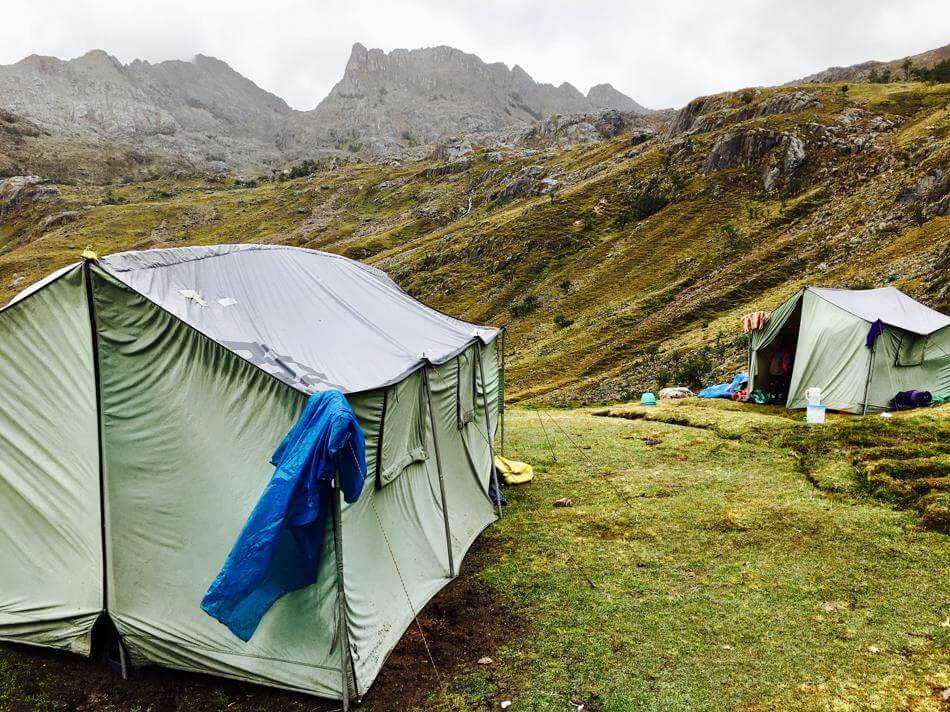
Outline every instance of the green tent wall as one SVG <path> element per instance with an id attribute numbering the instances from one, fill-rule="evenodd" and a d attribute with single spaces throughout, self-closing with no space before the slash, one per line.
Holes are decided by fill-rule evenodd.
<path id="1" fill-rule="evenodd" d="M 67 270 L 0 313 L 0 639 L 61 648 L 88 655 L 93 624 L 101 613 L 110 616 L 132 661 L 206 673 L 340 699 L 364 695 L 417 611 L 450 581 L 475 538 L 496 516 L 487 494 L 498 407 L 498 366 L 495 340 L 473 342 L 452 359 L 438 365 L 429 364 L 387 387 L 346 394 L 366 435 L 369 478 L 357 503 L 342 506 L 339 530 L 329 522 L 317 585 L 285 595 L 271 608 L 252 639 L 245 644 L 198 608 L 199 603 L 273 472 L 268 459 L 301 410 L 308 396 L 207 337 L 90 261 Z M 346 603 L 342 628 L 339 601 Z"/>

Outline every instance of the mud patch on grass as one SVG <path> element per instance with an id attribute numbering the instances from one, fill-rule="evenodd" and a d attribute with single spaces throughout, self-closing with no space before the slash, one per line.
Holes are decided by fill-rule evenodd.
<path id="1" fill-rule="evenodd" d="M 107 664 L 99 659 L 87 659 L 62 652 L 11 644 L 0 644 L 0 712 L 18 712 L 38 709 L 59 710 L 139 710 L 155 712 L 228 710 L 232 712 L 268 711 L 307 712 L 328 712 L 341 709 L 341 703 L 208 676 L 149 666 L 136 671 L 133 679 L 124 681 L 111 672 Z M 466 557 L 460 576 L 432 599 L 418 618 L 440 673 L 446 682 L 468 664 L 474 665 L 480 656 L 493 654 L 499 646 L 520 635 L 526 624 L 510 601 L 478 580 L 477 573 L 491 557 L 490 541 L 480 537 Z M 370 711 L 421 708 L 430 695 L 439 694 L 439 687 L 418 628 L 414 622 L 392 653 L 359 709 Z"/>
<path id="2" fill-rule="evenodd" d="M 439 695 L 439 686 L 426 650 L 426 642 L 441 676 L 445 681 L 468 666 L 476 664 L 479 658 L 492 655 L 498 647 L 520 636 L 526 628 L 526 621 L 519 613 L 514 604 L 499 592 L 480 583 L 475 575 L 491 558 L 491 538 L 482 537 L 474 545 L 463 563 L 461 575 L 444 589 L 428 604 L 418 619 L 425 634 L 425 643 L 417 625 L 413 624 L 396 647 L 365 699 L 364 709 L 377 710 L 409 709 L 423 704 L 430 695 Z"/>

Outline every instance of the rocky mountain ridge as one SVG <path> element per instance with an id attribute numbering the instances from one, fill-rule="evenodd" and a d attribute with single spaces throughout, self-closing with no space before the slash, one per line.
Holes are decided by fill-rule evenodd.
<path id="1" fill-rule="evenodd" d="M 102 152 L 101 162 L 113 164 L 116 174 L 139 167 L 138 177 L 173 171 L 185 174 L 243 172 L 262 174 L 302 159 L 328 155 L 346 158 L 391 159 L 420 156 L 419 148 L 454 134 L 477 134 L 514 126 L 525 126 L 557 114 L 573 114 L 613 108 L 643 114 L 646 110 L 608 85 L 597 85 L 587 98 L 568 83 L 557 86 L 536 83 L 522 68 L 482 62 L 477 56 L 447 47 L 385 52 L 355 44 L 341 81 L 313 111 L 296 111 L 216 58 L 198 55 L 190 62 L 172 60 L 153 64 L 139 59 L 125 65 L 99 49 L 68 61 L 34 54 L 12 65 L 0 66 L 0 109 L 5 117 L 6 135 L 0 134 L 0 173 L 32 173 L 25 159 L 60 158 L 65 143 L 71 166 L 80 166 L 93 181 L 103 169 L 88 164 L 87 153 Z M 83 173 L 73 170 L 72 179 L 84 179 Z"/>
<path id="2" fill-rule="evenodd" d="M 536 82 L 519 64 L 510 69 L 502 63 L 486 63 L 476 56 L 447 46 L 410 50 L 398 49 L 388 53 L 356 43 L 353 47 L 343 77 L 316 108 L 294 122 L 299 129 L 293 140 L 310 145 L 365 150 L 376 156 L 396 155 L 415 146 L 429 144 L 451 133 L 479 134 L 498 130 L 508 126 L 528 125 L 556 115 L 589 113 L 606 108 L 645 115 L 647 110 L 608 84 L 599 84 L 586 96 L 566 81 L 558 86 Z"/>
<path id="3" fill-rule="evenodd" d="M 950 62 L 950 44 L 903 58 L 890 61 L 868 61 L 844 67 L 832 67 L 785 84 L 789 86 L 810 83 L 863 82 L 899 80 L 908 80 L 927 77 L 915 77 L 913 73 L 922 71 L 929 72 L 943 63 L 944 67 Z"/>

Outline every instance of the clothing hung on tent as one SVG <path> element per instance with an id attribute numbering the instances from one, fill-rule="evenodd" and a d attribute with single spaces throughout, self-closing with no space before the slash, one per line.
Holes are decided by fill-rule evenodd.
<path id="1" fill-rule="evenodd" d="M 158 665 L 344 700 L 364 695 L 418 611 L 453 579 L 476 537 L 499 516 L 488 494 L 494 475 L 491 443 L 500 417 L 499 329 L 467 323 L 428 307 L 408 295 L 381 271 L 338 255 L 279 245 L 224 245 L 150 250 L 98 257 L 92 253 L 23 291 L 0 312 L 0 639 L 91 655 L 94 631 L 113 631 L 129 665 Z M 217 610 L 242 638 L 202 610 L 201 603 L 226 561 L 225 583 L 251 561 L 228 560 L 242 531 L 249 537 L 266 520 L 284 534 L 261 536 L 266 553 L 254 562 L 259 586 L 213 588 L 231 602 Z M 331 404 L 341 412 L 346 401 L 365 440 L 363 493 L 331 426 L 325 449 L 311 426 Z M 346 496 L 322 497 L 330 465 L 317 451 L 337 455 Z M 288 502 L 292 527 L 275 519 L 276 500 Z M 279 566 L 288 551 L 294 560 L 291 576 Z M 351 421 L 354 450 L 359 437 Z"/>
<path id="2" fill-rule="evenodd" d="M 209 588 L 201 604 L 202 609 L 225 625 L 240 639 L 246 641 L 251 638 L 262 617 L 276 600 L 287 593 L 315 583 L 319 567 L 322 541 L 330 506 L 334 478 L 338 476 L 339 488 L 347 504 L 355 502 L 361 494 L 366 473 L 364 437 L 355 416 L 341 391 L 331 390 L 316 393 L 310 397 L 299 419 L 270 459 L 276 471 L 241 532 L 220 572 Z"/>

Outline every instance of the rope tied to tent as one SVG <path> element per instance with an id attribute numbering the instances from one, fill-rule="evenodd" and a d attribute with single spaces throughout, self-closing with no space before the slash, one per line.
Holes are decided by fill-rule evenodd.
<path id="1" fill-rule="evenodd" d="M 540 424 L 548 447 L 551 453 L 553 461 L 557 463 L 557 457 L 553 446 L 549 437 L 542 418 L 541 417 L 541 411 L 536 411 L 538 418 Z"/>
<path id="2" fill-rule="evenodd" d="M 553 424 L 560 430 L 589 466 L 596 469 L 601 469 L 584 451 L 554 418 L 550 414 L 548 411 L 544 411 Z M 623 501 L 633 513 L 633 504 L 624 492 L 610 480 L 605 478 L 604 481 L 608 483 L 619 499 Z"/>
<path id="3" fill-rule="evenodd" d="M 370 497 L 369 501 L 375 515 L 405 596 L 414 621 L 418 629 L 428 658 L 445 701 L 449 702 L 446 688 L 423 629 L 419 620 L 417 612 L 413 604 L 406 584 L 400 569 L 387 533 L 375 504 L 374 497 Z M 354 459 L 358 460 L 350 442 L 350 450 Z"/>

